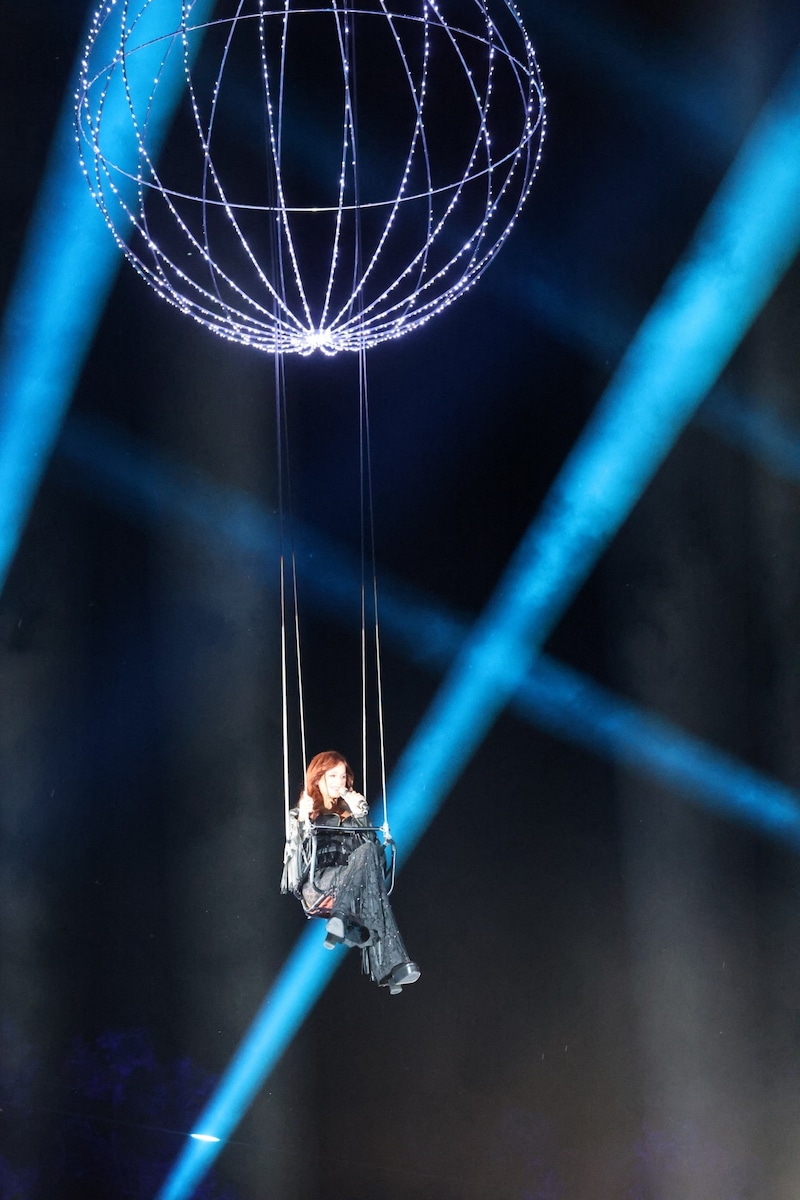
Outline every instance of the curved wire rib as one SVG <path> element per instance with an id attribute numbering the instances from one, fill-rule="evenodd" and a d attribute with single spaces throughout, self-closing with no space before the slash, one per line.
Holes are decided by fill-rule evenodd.
<path id="1" fill-rule="evenodd" d="M 418 328 L 474 284 L 505 242 L 537 174 L 545 128 L 545 101 L 536 55 L 513 0 L 220 0 L 213 20 L 194 20 L 192 0 L 175 0 L 175 29 L 152 36 L 147 11 L 160 0 L 106 0 L 95 17 L 85 56 L 75 111 L 84 172 L 103 216 L 133 266 L 160 296 L 221 336 L 271 353 L 359 350 Z M 155 164 L 163 76 L 177 54 L 182 55 L 184 95 L 167 150 Z"/>

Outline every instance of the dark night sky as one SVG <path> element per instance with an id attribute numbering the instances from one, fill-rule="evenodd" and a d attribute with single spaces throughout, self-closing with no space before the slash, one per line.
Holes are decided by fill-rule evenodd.
<path id="1" fill-rule="evenodd" d="M 75 436 L 90 427 L 124 447 L 127 463 L 170 463 L 189 487 L 210 484 L 275 505 L 272 361 L 217 339 L 163 304 L 127 266 L 120 272 L 0 602 L 1 743 L 0 1200 L 153 1197 L 213 1077 L 221 1073 L 304 924 L 299 907 L 278 892 L 283 833 L 275 571 L 165 512 L 145 516 L 101 472 L 75 463 Z M 700 807 L 666 784 L 505 713 L 474 756 L 398 880 L 394 908 L 423 979 L 396 1000 L 377 990 L 347 960 L 265 1085 L 199 1196 L 251 1200 L 791 1200 L 798 1193 L 800 864 L 791 848 Z M 511 242 L 475 289 L 419 332 L 371 352 L 369 382 L 379 570 L 467 619 L 479 614 L 644 315 L 689 239 L 748 128 L 800 42 L 796 0 L 578 0 L 548 6 L 526 0 L 521 9 L 541 61 L 550 106 L 544 165 Z M 800 789 L 799 487 L 723 437 L 702 413 L 685 432 L 545 647 L 551 657 L 787 786 Z M 0 247 L 0 299 L 9 287 L 86 14 L 80 2 L 0 3 L 4 238 Z M 358 473 L 354 360 L 292 360 L 287 365 L 297 517 L 338 545 L 358 547 Z M 310 748 L 332 745 L 359 759 L 358 638 L 315 601 L 303 609 Z M 722 382 L 749 405 L 798 427 L 798 268 L 793 268 L 740 347 Z M 389 639 L 385 642 L 386 738 L 390 772 L 440 682 Z"/>

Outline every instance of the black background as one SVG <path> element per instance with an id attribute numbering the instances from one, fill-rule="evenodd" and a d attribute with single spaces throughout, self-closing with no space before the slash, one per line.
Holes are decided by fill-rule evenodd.
<path id="1" fill-rule="evenodd" d="M 0 602 L 2 719 L 2 1036 L 0 1189 L 6 1198 L 152 1196 L 304 924 L 298 905 L 278 894 L 283 832 L 276 570 L 268 555 L 244 555 L 166 509 L 145 515 L 96 468 L 77 465 L 69 432 L 90 429 L 121 439 L 127 463 L 168 462 L 188 487 L 215 487 L 275 507 L 272 361 L 219 340 L 166 306 L 127 267 L 120 272 Z M 797 1194 L 799 869 L 792 847 L 697 806 L 656 779 L 503 714 L 472 758 L 399 879 L 394 908 L 423 979 L 397 999 L 377 990 L 346 960 L 218 1160 L 202 1195 L 290 1200 L 745 1200 L 789 1200 Z M 542 170 L 512 241 L 475 290 L 419 332 L 371 353 L 369 382 L 379 568 L 457 615 L 477 616 L 757 114 L 800 42 L 800 11 L 789 0 L 527 3 L 522 10 L 546 76 L 550 124 Z M 703 413 L 687 428 L 545 648 L 555 659 L 790 787 L 800 787 L 798 630 L 800 505 L 795 483 L 726 441 Z M 2 287 L 8 292 L 86 16 L 82 4 L 2 4 Z M 287 363 L 296 515 L 326 537 L 355 551 L 358 539 L 356 372 L 351 358 Z M 315 598 L 303 612 L 309 750 L 333 746 L 359 761 L 358 636 Z M 797 422 L 797 268 L 781 284 L 729 365 L 723 382 L 755 410 Z M 387 754 L 391 771 L 440 681 L 387 638 L 384 657 Z"/>

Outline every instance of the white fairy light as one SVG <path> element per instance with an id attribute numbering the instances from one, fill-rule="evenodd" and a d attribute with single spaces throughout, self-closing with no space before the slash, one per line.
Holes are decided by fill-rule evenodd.
<path id="1" fill-rule="evenodd" d="M 82 163 L 96 203 L 133 266 L 162 297 L 221 336 L 267 352 L 334 353 L 367 347 L 418 328 L 472 286 L 501 248 L 520 211 L 539 165 L 545 126 L 545 102 L 536 56 L 513 0 L 219 0 L 212 19 L 193 18 L 196 0 L 107 0 L 95 15 L 84 59 L 76 112 Z M 162 80 L 178 71 L 183 75 L 182 97 L 165 146 L 156 160 Z M 174 28 L 164 34 L 164 11 L 174 7 Z M 160 6 L 158 31 L 148 19 L 151 6 Z"/>

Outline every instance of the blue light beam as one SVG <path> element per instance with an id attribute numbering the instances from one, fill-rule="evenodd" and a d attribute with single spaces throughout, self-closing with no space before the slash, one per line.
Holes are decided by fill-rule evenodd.
<path id="1" fill-rule="evenodd" d="M 407 852 L 419 839 L 491 722 L 523 682 L 543 642 L 614 535 L 793 258 L 800 242 L 800 59 L 793 66 L 754 127 L 700 225 L 687 256 L 676 268 L 623 358 L 619 368 L 488 605 L 400 761 L 391 784 L 394 833 Z M 188 1171 L 195 1144 L 181 1155 L 157 1200 L 184 1200 L 203 1168 Z M 227 1071 L 211 1100 L 218 1113 L 242 1113 L 241 1090 Z M 320 981 L 313 979 L 314 995 L 302 998 L 304 1013 L 319 993 Z M 262 1046 L 262 1054 L 269 1063 L 272 1047 Z M 254 1062 L 253 1070 L 262 1080 L 266 1072 Z M 252 1046 L 251 1033 L 242 1045 Z"/>
<path id="2" fill-rule="evenodd" d="M 324 949 L 317 929 L 311 924 L 299 939 L 226 1070 L 222 1084 L 218 1086 L 196 1123 L 196 1128 L 204 1133 L 202 1139 L 191 1135 L 168 1179 L 157 1195 L 157 1200 L 177 1200 L 191 1195 L 197 1183 L 206 1173 L 287 1044 L 302 1023 L 341 961 L 344 953 L 340 947 L 330 951 Z"/>
<path id="3" fill-rule="evenodd" d="M 798 56 L 754 126 L 703 219 L 686 256 L 676 268 L 643 323 L 533 523 L 525 535 L 499 585 L 397 766 L 392 805 L 404 815 L 394 822 L 398 843 L 413 847 L 494 718 L 521 684 L 543 643 L 654 474 L 796 254 L 800 243 L 800 60 Z"/>
<path id="4" fill-rule="evenodd" d="M 93 202 L 78 162 L 74 117 L 74 88 L 80 64 L 76 64 L 56 130 L 45 173 L 0 334 L 0 591 L 4 586 L 17 546 L 115 277 L 121 255 Z M 175 109 L 184 75 L 182 47 L 178 44 L 172 53 L 165 53 L 161 71 L 162 121 L 153 134 L 159 143 L 164 137 L 168 115 Z M 118 128 L 120 161 L 128 164 L 135 189 L 136 150 L 125 133 L 122 92 L 111 90 L 107 98 L 109 127 Z M 149 37 L 155 39 L 175 26 L 175 7 L 180 17 L 180 0 L 166 0 L 146 16 Z M 147 58 L 132 67 L 129 77 L 132 89 L 151 89 L 153 60 Z M 198 0 L 194 7 L 199 22 L 213 6 L 213 0 Z"/>
<path id="5" fill-rule="evenodd" d="M 544 730 L 615 762 L 625 763 L 725 817 L 742 820 L 760 832 L 800 849 L 800 794 L 759 773 L 543 654 L 509 703 L 514 714 Z M 177 518 L 202 547 L 237 557 L 238 565 L 274 584 L 279 537 L 278 522 L 261 503 L 173 464 L 96 419 L 71 418 L 59 442 L 60 457 L 73 465 L 69 480 L 125 514 L 156 528 Z M 427 670 L 446 671 L 469 636 L 469 617 L 442 608 L 416 589 L 381 573 L 381 634 L 398 653 Z M 360 625 L 360 562 L 343 548 L 296 522 L 291 530 L 302 594 L 320 610 L 355 629 Z"/>
<path id="6" fill-rule="evenodd" d="M 698 415 L 702 423 L 722 437 L 732 447 L 758 457 L 773 473 L 791 483 L 800 483 L 800 429 L 779 417 L 773 412 L 747 404 L 729 391 L 717 390 L 702 407 Z"/>
<path id="7" fill-rule="evenodd" d="M 552 733 L 646 773 L 715 812 L 744 821 L 760 831 L 800 849 L 800 795 L 767 778 L 543 655 L 510 702 L 516 714 Z M 155 525 L 178 518 L 201 545 L 244 558 L 248 571 L 258 567 L 266 579 L 274 577 L 277 522 L 261 504 L 177 467 L 96 421 L 72 418 L 62 434 L 59 451 L 76 469 L 71 480 L 128 515 Z M 309 926 L 256 1017 L 206 1109 L 198 1117 L 195 1137 L 203 1132 L 203 1145 L 188 1144 L 157 1200 L 182 1200 L 210 1168 L 226 1139 L 322 991 L 339 961 L 321 948 L 319 931 Z M 446 669 L 469 634 L 469 622 L 432 603 L 413 588 L 383 578 L 380 628 L 398 650 L 427 669 Z M 293 534 L 302 586 L 309 599 L 353 625 L 359 622 L 360 569 L 350 556 L 298 526 Z"/>
<path id="8" fill-rule="evenodd" d="M 607 11 L 594 16 L 588 6 L 525 0 L 520 7 L 529 27 L 539 29 L 548 24 L 573 65 L 601 79 L 605 88 L 612 87 L 627 95 L 640 111 L 645 106 L 669 119 L 671 123 L 680 122 L 683 131 L 702 140 L 704 151 L 725 154 L 726 161 L 735 151 L 736 122 L 740 112 L 735 105 L 722 102 L 730 94 L 729 79 L 707 58 L 689 71 L 684 60 L 680 65 L 667 52 L 665 43 L 642 46 L 641 37 L 611 22 Z"/>

